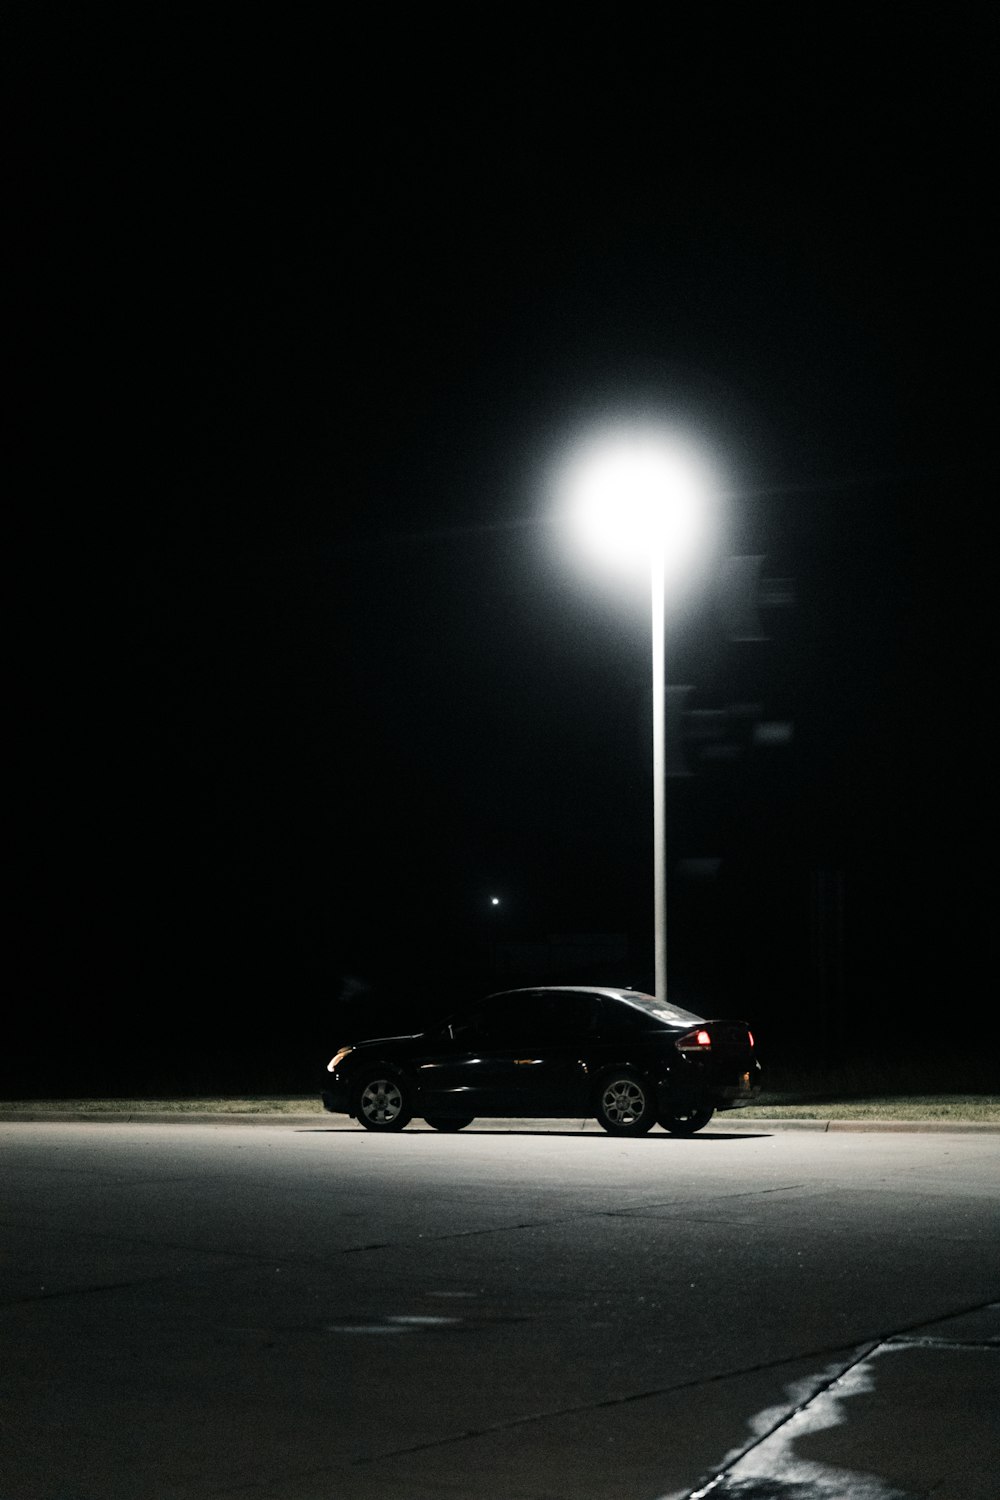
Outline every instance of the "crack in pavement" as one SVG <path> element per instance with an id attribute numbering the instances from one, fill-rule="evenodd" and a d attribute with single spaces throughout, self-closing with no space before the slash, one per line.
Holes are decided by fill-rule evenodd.
<path id="1" fill-rule="evenodd" d="M 825 1372 L 821 1381 L 806 1399 L 789 1410 L 765 1433 L 755 1438 L 730 1459 L 716 1477 L 718 1479 L 805 1406 L 880 1347 L 934 1323 L 941 1323 L 991 1308 L 996 1304 L 990 1298 L 929 1319 L 925 1316 L 900 1328 L 882 1331 L 860 1342 L 856 1340 L 793 1353 L 780 1358 L 650 1389 L 525 1415 L 404 1448 L 388 1450 L 368 1458 L 350 1460 L 352 1467 L 363 1467 L 389 1459 L 445 1447 L 479 1437 L 508 1431 L 559 1418 L 621 1407 L 687 1390 L 693 1390 L 745 1376 L 767 1372 L 807 1360 L 836 1358 L 849 1350 L 850 1356 L 836 1372 L 829 1376 Z M 697 1500 L 694 1491 L 688 1500 Z"/>
<path id="2" fill-rule="evenodd" d="M 283 1263 L 319 1264 L 332 1256 L 396 1249 L 570 1224 L 576 1221 L 598 1218 L 620 1219 L 649 1217 L 663 1210 L 681 1209 L 691 1201 L 685 1198 L 672 1198 L 648 1204 L 609 1210 L 581 1210 L 540 1220 L 481 1227 L 436 1234 L 418 1234 L 416 1238 L 342 1246 L 328 1252 L 303 1255 L 282 1250 L 279 1254 L 268 1254 L 227 1247 L 215 1248 L 188 1242 L 166 1242 L 149 1236 L 103 1233 L 98 1231 L 77 1229 L 75 1233 L 83 1241 L 114 1245 L 123 1244 L 267 1264 L 279 1258 Z M 808 1184 L 792 1184 L 713 1196 L 706 1202 L 717 1203 L 800 1190 Z M 48 1224 L 27 1225 L 22 1221 L 0 1220 L 0 1227 L 21 1230 L 28 1228 L 34 1233 L 64 1236 L 65 1227 Z M 143 1184 L 159 1184 L 157 1179 L 144 1179 Z M 691 1207 L 704 1208 L 704 1202 Z M 173 1180 L 187 1182 L 187 1177 Z"/>
<path id="3" fill-rule="evenodd" d="M 299 1260 L 305 1263 L 313 1263 L 324 1258 L 309 1256 L 294 1256 L 284 1251 L 268 1254 L 232 1248 L 214 1248 L 187 1242 L 173 1242 L 140 1235 L 111 1234 L 94 1231 L 75 1230 L 74 1234 L 79 1240 L 102 1245 L 140 1247 L 173 1252 L 181 1252 L 223 1259 L 236 1259 L 262 1264 L 272 1264 L 277 1260 L 288 1262 Z M 65 1239 L 66 1229 L 50 1225 L 25 1225 L 22 1221 L 13 1226 L 0 1220 L 0 1227 L 7 1228 L 30 1229 L 32 1233 L 47 1233 Z"/>
<path id="4" fill-rule="evenodd" d="M 781 1414 L 774 1423 L 757 1435 L 741 1449 L 732 1453 L 723 1467 L 703 1486 L 689 1492 L 686 1500 L 705 1500 L 740 1462 L 762 1445 L 796 1416 L 850 1372 L 862 1364 L 880 1347 L 880 1341 L 856 1347 L 854 1356 L 842 1366 L 827 1372 L 802 1400 L 783 1409 Z"/>
<path id="5" fill-rule="evenodd" d="M 385 1460 L 443 1447 L 486 1435 L 504 1432 L 555 1419 L 624 1406 L 687 1390 L 692 1390 L 748 1375 L 761 1373 L 809 1359 L 827 1357 L 840 1354 L 849 1346 L 853 1355 L 846 1368 L 853 1362 L 857 1344 L 830 1346 L 782 1357 L 778 1359 L 650 1389 L 525 1415 L 404 1448 L 388 1450 L 368 1458 L 350 1460 L 353 1467 L 362 1467 Z"/>
<path id="6" fill-rule="evenodd" d="M 801 1190 L 807 1188 L 809 1184 L 798 1183 L 732 1193 L 714 1195 L 706 1199 L 694 1202 L 689 1198 L 673 1198 L 641 1206 L 598 1211 L 606 1217 L 642 1217 L 664 1209 L 682 1208 L 685 1204 L 690 1204 L 692 1208 L 700 1210 L 708 1204 L 733 1201 Z"/>
<path id="7" fill-rule="evenodd" d="M 366 1250 L 396 1249 L 423 1243 L 434 1243 L 569 1224 L 579 1220 L 599 1218 L 644 1218 L 663 1210 L 681 1209 L 691 1201 L 685 1198 L 673 1198 L 639 1206 L 613 1209 L 579 1210 L 575 1212 L 522 1223 L 494 1225 L 435 1234 L 419 1234 L 415 1237 L 388 1242 L 376 1242 L 365 1245 L 343 1247 L 334 1254 L 351 1254 Z M 724 1202 L 800 1190 L 809 1185 L 801 1183 L 714 1196 L 706 1201 L 710 1203 Z M 704 1222 L 723 1222 L 709 1219 Z M 704 1204 L 692 1205 L 701 1208 Z"/>
<path id="8" fill-rule="evenodd" d="M 117 1172 L 86 1167 L 76 1167 L 13 1161 L 4 1165 L 4 1176 L 29 1176 L 34 1180 L 46 1176 L 81 1176 L 115 1186 L 130 1188 L 136 1186 L 150 1185 L 157 1186 L 195 1181 L 202 1182 L 223 1181 L 227 1180 L 222 1173 L 205 1174 L 198 1172 L 190 1172 L 179 1174 L 132 1177 Z"/>
<path id="9" fill-rule="evenodd" d="M 878 1338 L 875 1342 L 860 1346 L 856 1357 L 839 1369 L 828 1370 L 819 1384 L 801 1399 L 781 1408 L 776 1420 L 759 1432 L 741 1448 L 730 1452 L 722 1466 L 705 1482 L 687 1493 L 685 1500 L 707 1500 L 713 1494 L 724 1500 L 730 1491 L 726 1481 L 748 1458 L 847 1376 L 880 1352 L 900 1352 L 915 1348 L 1000 1352 L 995 1341 L 989 1337 L 979 1340 L 954 1340 L 929 1334 L 912 1338 L 909 1333 L 929 1326 L 947 1324 L 959 1318 L 993 1309 L 998 1305 L 991 1299 L 930 1319 L 925 1319 Z M 752 1475 L 747 1481 L 739 1480 L 739 1493 L 745 1500 L 764 1499 Z M 886 1500 L 894 1500 L 900 1492 L 880 1489 Z"/>
<path id="10" fill-rule="evenodd" d="M 952 1340 L 931 1337 L 917 1338 L 908 1338 L 901 1336 L 884 1340 L 879 1346 L 888 1349 L 932 1348 L 936 1349 L 988 1351 L 1000 1353 L 1000 1344 L 996 1339 L 976 1340 Z"/>
<path id="11" fill-rule="evenodd" d="M 95 1293 L 131 1289 L 163 1282 L 167 1278 L 161 1275 L 134 1280 L 110 1283 L 102 1283 L 89 1286 L 65 1288 L 60 1290 L 44 1291 L 15 1298 L 0 1298 L 0 1309 L 15 1308 L 20 1306 L 62 1298 L 91 1295 Z"/>

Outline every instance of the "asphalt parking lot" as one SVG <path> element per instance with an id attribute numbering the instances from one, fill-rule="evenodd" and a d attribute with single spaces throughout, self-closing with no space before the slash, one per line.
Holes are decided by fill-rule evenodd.
<path id="1" fill-rule="evenodd" d="M 1000 1138 L 993 1132 L 770 1130 L 758 1120 L 684 1140 L 657 1134 L 632 1142 L 582 1130 L 476 1129 L 448 1137 L 414 1126 L 399 1137 L 373 1137 L 331 1118 L 279 1125 L 30 1123 L 0 1125 L 4 1243 L 2 1500 L 186 1500 L 217 1495 L 299 1500 L 402 1495 L 411 1500 L 680 1500 L 689 1497 L 993 1500 L 1000 1447 L 1000 1189 Z"/>

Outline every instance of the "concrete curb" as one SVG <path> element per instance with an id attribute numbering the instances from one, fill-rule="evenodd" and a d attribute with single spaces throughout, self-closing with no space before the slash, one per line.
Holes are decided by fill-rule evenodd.
<path id="1" fill-rule="evenodd" d="M 206 1112 L 30 1111 L 0 1111 L 0 1123 L 66 1123 L 279 1126 L 347 1131 L 362 1131 L 354 1120 L 325 1113 L 229 1114 Z M 941 1120 L 790 1119 L 751 1117 L 718 1116 L 705 1133 L 752 1133 L 760 1131 L 791 1130 L 879 1133 L 1000 1133 L 1000 1122 Z M 507 1133 L 522 1131 L 568 1134 L 603 1133 L 595 1120 L 565 1121 L 546 1119 L 484 1119 L 472 1127 L 472 1133 Z M 420 1120 L 415 1122 L 417 1129 L 425 1128 Z"/>
<path id="2" fill-rule="evenodd" d="M 334 1117 L 321 1112 L 307 1114 L 289 1113 L 235 1113 L 184 1111 L 169 1112 L 89 1111 L 0 1111 L 0 1123 L 73 1123 L 211 1125 L 288 1125 L 298 1127 L 323 1125 L 325 1121 L 332 1121 Z M 354 1122 L 343 1118 L 343 1127 L 355 1128 Z"/>

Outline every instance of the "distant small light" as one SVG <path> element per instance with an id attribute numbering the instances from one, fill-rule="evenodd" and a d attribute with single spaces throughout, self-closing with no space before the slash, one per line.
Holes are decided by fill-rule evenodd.
<path id="1" fill-rule="evenodd" d="M 500 903 L 500 898 L 494 896 L 491 899 L 491 906 L 498 906 Z"/>

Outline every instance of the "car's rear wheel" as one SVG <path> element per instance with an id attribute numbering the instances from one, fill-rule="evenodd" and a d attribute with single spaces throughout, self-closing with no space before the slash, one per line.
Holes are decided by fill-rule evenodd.
<path id="1" fill-rule="evenodd" d="M 413 1112 L 410 1105 L 407 1086 L 401 1081 L 383 1073 L 373 1073 L 362 1079 L 357 1095 L 356 1115 L 360 1123 L 368 1130 L 385 1132 L 402 1130 L 412 1118 Z"/>
<path id="2" fill-rule="evenodd" d="M 658 1122 L 662 1128 L 670 1133 L 685 1136 L 692 1135 L 706 1126 L 714 1115 L 714 1108 L 709 1107 L 686 1109 L 677 1106 L 674 1110 L 660 1114 Z"/>
<path id="3" fill-rule="evenodd" d="M 654 1106 L 651 1092 L 647 1084 L 634 1072 L 624 1070 L 608 1075 L 600 1084 L 597 1102 L 596 1119 L 604 1130 L 613 1135 L 626 1136 L 639 1136 L 650 1130 L 654 1122 Z"/>
<path id="4" fill-rule="evenodd" d="M 449 1118 L 443 1117 L 425 1117 L 425 1123 L 434 1129 L 446 1133 L 452 1133 L 462 1130 L 472 1123 L 474 1117 Z"/>

